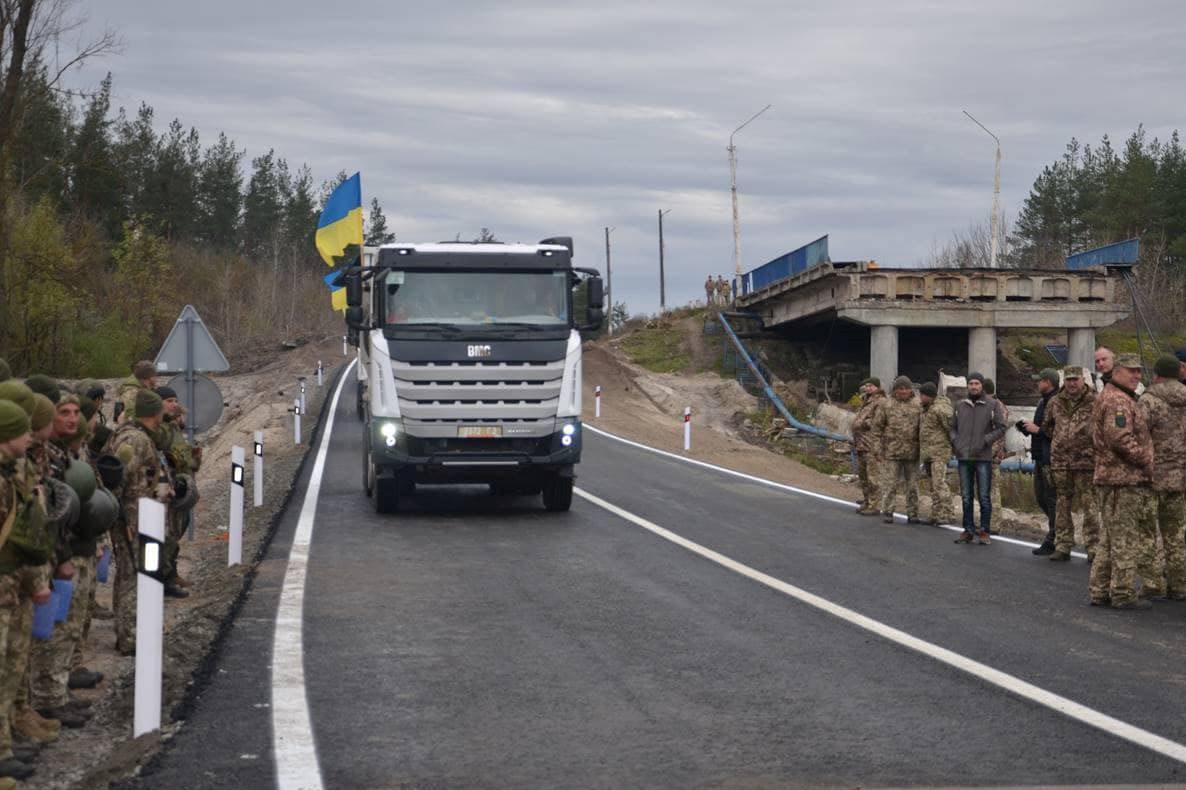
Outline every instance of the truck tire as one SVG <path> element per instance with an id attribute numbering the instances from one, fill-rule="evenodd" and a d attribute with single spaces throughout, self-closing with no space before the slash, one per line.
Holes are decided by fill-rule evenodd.
<path id="1" fill-rule="evenodd" d="M 372 498 L 376 513 L 381 514 L 390 514 L 398 511 L 400 495 L 400 481 L 392 476 L 376 476 L 373 481 L 373 487 Z"/>
<path id="2" fill-rule="evenodd" d="M 569 511 L 572 502 L 574 478 L 555 476 L 543 483 L 542 491 L 543 503 L 547 510 L 553 512 Z"/>
<path id="3" fill-rule="evenodd" d="M 357 417 L 359 421 L 366 421 L 366 412 L 364 396 L 364 390 L 365 386 L 363 382 L 360 381 L 356 383 L 356 407 Z"/>
<path id="4" fill-rule="evenodd" d="M 370 451 L 369 445 L 364 443 L 363 460 L 363 486 L 366 497 L 372 496 L 374 485 L 375 474 Z"/>

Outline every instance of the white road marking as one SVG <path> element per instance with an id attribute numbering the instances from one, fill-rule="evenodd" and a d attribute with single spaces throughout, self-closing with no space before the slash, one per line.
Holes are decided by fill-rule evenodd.
<path id="1" fill-rule="evenodd" d="M 306 573 L 318 499 L 340 394 L 351 370 L 358 360 L 353 360 L 339 379 L 331 401 L 293 539 L 277 610 L 272 655 L 272 722 L 276 785 L 279 790 L 320 790 L 323 786 L 312 729 L 304 677 L 302 622 Z"/>
<path id="2" fill-rule="evenodd" d="M 810 497 L 831 503 L 850 507 L 856 504 L 852 501 L 838 498 L 774 481 L 666 451 L 633 441 L 585 423 L 583 427 L 594 433 L 630 446 L 692 465 L 712 470 L 771 487 Z M 1032 548 L 1040 545 L 1033 542 L 1001 535 L 993 534 L 991 540 Z M 939 528 L 955 532 L 963 532 L 962 526 L 947 524 L 938 524 Z M 1086 559 L 1086 554 L 1072 550 L 1071 555 L 1077 558 Z M 905 514 L 894 513 L 897 519 L 905 521 Z"/>
<path id="3" fill-rule="evenodd" d="M 681 536 L 577 487 L 574 492 L 583 499 L 672 543 L 743 576 L 894 643 L 908 648 L 1018 696 L 1046 707 L 1070 718 L 1180 762 L 1186 763 L 1186 746 L 1127 723 L 1034 685 L 1014 676 L 873 619 L 743 564 Z"/>

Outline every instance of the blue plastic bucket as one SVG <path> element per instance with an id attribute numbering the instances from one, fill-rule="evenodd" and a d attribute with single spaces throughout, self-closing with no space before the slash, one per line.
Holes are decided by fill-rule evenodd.
<path id="1" fill-rule="evenodd" d="M 33 638 L 42 641 L 49 640 L 53 634 L 57 599 L 51 595 L 50 600 L 45 603 L 35 604 L 33 608 L 32 631 Z"/>
<path id="2" fill-rule="evenodd" d="M 62 622 L 66 620 L 68 616 L 73 592 L 73 582 L 69 580 L 58 579 L 54 579 L 54 585 L 53 596 L 56 603 L 55 618 L 55 622 Z"/>
<path id="3" fill-rule="evenodd" d="M 111 546 L 103 546 L 103 551 L 97 565 L 97 572 L 96 576 L 99 583 L 108 583 L 109 571 L 111 560 Z"/>

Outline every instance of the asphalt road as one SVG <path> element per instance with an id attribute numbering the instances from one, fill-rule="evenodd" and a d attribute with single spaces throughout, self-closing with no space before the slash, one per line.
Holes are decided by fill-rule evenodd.
<path id="1" fill-rule="evenodd" d="M 1181 781 L 1185 765 L 868 632 L 690 552 L 580 497 L 568 514 L 546 514 L 536 498 L 492 497 L 481 487 L 421 489 L 402 514 L 377 517 L 360 491 L 360 425 L 344 396 L 338 410 L 319 501 L 305 592 L 304 663 L 309 707 L 324 787 L 707 787 L 1169 783 Z M 1186 744 L 1186 604 L 1165 604 L 1145 613 L 1120 613 L 1088 607 L 1086 563 L 1052 564 L 1014 545 L 959 546 L 948 531 L 859 518 L 847 507 L 762 486 L 587 434 L 579 488 L 759 571 L 1165 738 Z M 300 497 L 286 516 L 207 689 L 170 747 L 139 782 L 146 787 L 270 787 L 275 781 L 270 709 L 272 626 Z"/>

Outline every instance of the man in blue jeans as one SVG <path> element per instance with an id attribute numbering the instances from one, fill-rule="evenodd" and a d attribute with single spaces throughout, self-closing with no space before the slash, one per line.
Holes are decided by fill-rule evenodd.
<path id="1" fill-rule="evenodd" d="M 958 463 L 961 489 L 964 531 L 955 542 L 969 544 L 977 540 L 987 546 L 990 542 L 992 467 L 993 443 L 1006 432 L 1004 413 L 998 402 L 984 393 L 984 378 L 980 373 L 972 372 L 967 379 L 968 396 L 957 405 L 951 429 L 951 440 Z M 981 514 L 980 532 L 976 534 L 974 520 L 974 497 L 979 499 Z"/>

